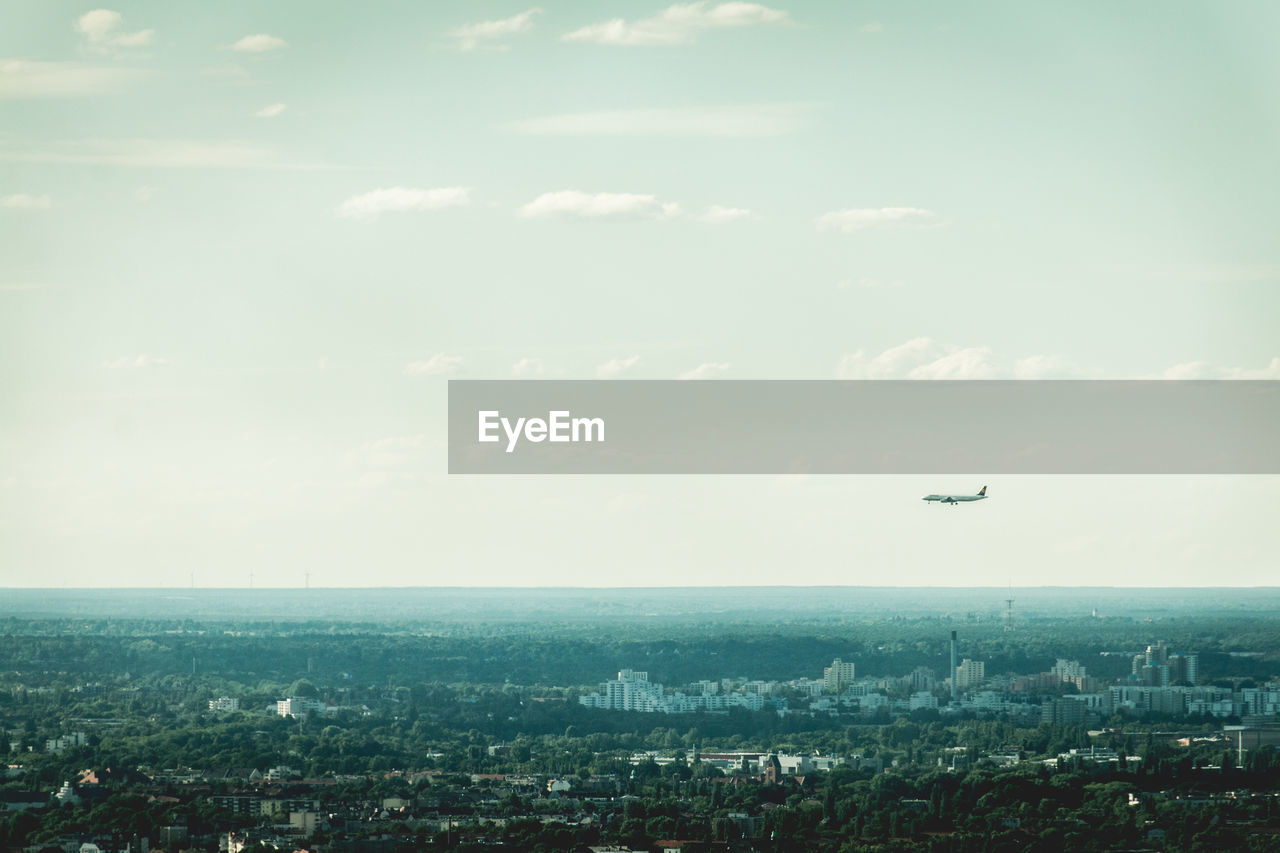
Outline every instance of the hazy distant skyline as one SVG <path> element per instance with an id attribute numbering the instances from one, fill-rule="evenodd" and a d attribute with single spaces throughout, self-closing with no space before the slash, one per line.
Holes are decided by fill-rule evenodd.
<path id="1" fill-rule="evenodd" d="M 1280 12 L 1274 2 L 1087 4 L 714 3 L 384 4 L 362 9 L 297 2 L 191 5 L 10 0 L 0 35 L 0 586 L 186 586 L 247 586 L 355 585 L 1081 584 L 1169 586 L 1275 583 L 1277 478 L 762 478 L 450 479 L 445 473 L 445 378 L 1279 378 L 1280 64 L 1272 43 Z M 974 491 L 986 481 L 993 499 L 956 510 L 921 505 L 922 493 Z"/>

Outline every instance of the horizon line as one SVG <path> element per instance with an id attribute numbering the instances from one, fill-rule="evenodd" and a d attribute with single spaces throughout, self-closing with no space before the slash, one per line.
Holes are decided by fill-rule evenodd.
<path id="1" fill-rule="evenodd" d="M 923 590 L 1155 590 L 1180 591 L 1225 590 L 1280 590 L 1280 585 L 1262 585 L 1150 586 L 1134 585 L 930 585 L 800 584 L 772 584 L 768 585 L 683 585 L 661 586 L 611 586 L 541 585 L 537 586 L 461 585 L 299 586 L 97 586 L 71 587 L 0 586 L 0 590 L 40 592 L 157 591 L 174 592 L 225 591 L 365 591 L 388 590 L 520 591 L 623 591 L 646 590 L 822 590 L 838 589 L 918 591 Z"/>

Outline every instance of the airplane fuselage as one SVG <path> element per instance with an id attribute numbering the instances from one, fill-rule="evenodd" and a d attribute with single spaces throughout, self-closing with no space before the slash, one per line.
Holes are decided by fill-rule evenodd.
<path id="1" fill-rule="evenodd" d="M 953 495 L 931 494 L 922 498 L 927 502 L 937 502 L 947 504 L 956 504 L 962 502 L 966 502 L 983 500 L 987 498 L 986 491 L 987 487 L 985 485 L 976 495 Z"/>

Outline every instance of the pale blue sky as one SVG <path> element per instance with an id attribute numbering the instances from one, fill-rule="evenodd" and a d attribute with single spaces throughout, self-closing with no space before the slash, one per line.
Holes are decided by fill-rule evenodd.
<path id="1" fill-rule="evenodd" d="M 445 378 L 663 378 L 1280 377 L 1280 114 L 1276 3 L 558 3 L 116 3 L 104 8 L 55 0 L 8 0 L 0 14 L 0 585 L 157 585 L 219 585 L 300 585 L 431 584 L 1027 583 L 1169 585 L 1273 583 L 1278 551 L 1268 512 L 1280 495 L 1277 479 L 1013 480 L 991 484 L 993 500 L 952 511 L 920 505 L 923 492 L 976 490 L 980 482 L 820 478 L 451 479 L 444 474 Z"/>

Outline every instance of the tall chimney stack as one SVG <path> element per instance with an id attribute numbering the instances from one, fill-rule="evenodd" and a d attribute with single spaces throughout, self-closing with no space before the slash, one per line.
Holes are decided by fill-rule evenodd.
<path id="1" fill-rule="evenodd" d="M 950 672 L 951 694 L 952 701 L 955 702 L 958 696 L 957 677 L 956 679 L 958 665 L 957 656 L 957 633 L 954 629 L 951 633 L 950 654 L 950 661 L 951 665 Z"/>

